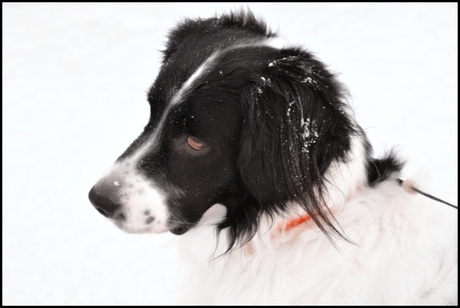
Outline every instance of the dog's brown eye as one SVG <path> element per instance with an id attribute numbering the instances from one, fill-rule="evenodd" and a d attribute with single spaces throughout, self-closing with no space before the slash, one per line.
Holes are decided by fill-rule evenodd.
<path id="1" fill-rule="evenodd" d="M 187 141 L 188 141 L 189 146 L 195 150 L 200 150 L 207 146 L 206 145 L 206 144 L 192 137 L 188 137 Z"/>

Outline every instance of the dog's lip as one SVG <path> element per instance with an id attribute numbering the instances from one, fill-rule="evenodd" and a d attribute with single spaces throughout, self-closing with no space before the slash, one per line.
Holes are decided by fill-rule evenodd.
<path id="1" fill-rule="evenodd" d="M 188 227 L 184 225 L 185 226 L 181 226 L 171 229 L 170 232 L 176 235 L 181 235 L 187 232 L 190 228 L 191 227 Z"/>
<path id="2" fill-rule="evenodd" d="M 158 228 L 150 226 L 144 227 L 134 227 L 125 225 L 124 223 L 116 220 L 112 220 L 117 227 L 123 231 L 127 233 L 134 234 L 153 233 L 157 234 L 159 233 L 163 233 L 168 231 L 168 229 L 164 228 Z"/>

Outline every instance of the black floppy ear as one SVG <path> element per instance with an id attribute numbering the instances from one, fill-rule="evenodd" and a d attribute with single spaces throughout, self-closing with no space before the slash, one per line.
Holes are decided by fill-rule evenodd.
<path id="1" fill-rule="evenodd" d="M 342 89 L 332 74 L 327 71 L 323 64 L 313 58 L 310 54 L 298 49 L 283 49 L 276 56 L 267 60 L 267 65 L 263 70 L 253 75 L 250 84 L 242 94 L 244 122 L 241 133 L 238 166 L 242 181 L 249 191 L 259 203 L 262 209 L 282 210 L 287 201 L 295 201 L 305 208 L 309 214 L 316 213 L 313 217 L 317 223 L 323 221 L 329 224 L 321 205 L 325 173 L 333 159 L 345 159 L 345 154 L 350 148 L 350 137 L 355 130 L 344 108 Z"/>

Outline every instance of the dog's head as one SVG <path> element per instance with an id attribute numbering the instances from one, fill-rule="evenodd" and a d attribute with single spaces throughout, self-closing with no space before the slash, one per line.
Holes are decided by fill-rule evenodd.
<path id="1" fill-rule="evenodd" d="M 302 48 L 281 45 L 277 37 L 250 13 L 239 13 L 203 20 L 187 20 L 170 33 L 161 69 L 147 96 L 151 110 L 150 119 L 143 132 L 117 160 L 112 168 L 90 191 L 89 198 L 98 211 L 115 222 L 122 229 L 129 232 L 160 232 L 169 231 L 182 235 L 199 222 L 204 213 L 214 204 L 219 203 L 227 207 L 227 214 L 217 229 L 230 228 L 231 242 L 253 234 L 263 213 L 271 215 L 287 210 L 292 202 L 299 204 L 310 214 L 318 225 L 335 230 L 330 223 L 324 203 L 328 182 L 334 181 L 333 172 L 343 172 L 340 166 L 358 162 L 357 169 L 359 174 L 370 150 L 361 131 L 346 108 L 342 88 L 325 66 Z M 355 139 L 361 140 L 358 146 L 352 147 Z"/>

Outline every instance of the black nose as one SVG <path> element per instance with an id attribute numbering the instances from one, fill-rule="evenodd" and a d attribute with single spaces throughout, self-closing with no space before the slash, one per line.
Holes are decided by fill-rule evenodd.
<path id="1" fill-rule="evenodd" d="M 94 187 L 90 190 L 90 191 L 88 196 L 90 201 L 93 205 L 100 213 L 106 217 L 112 216 L 118 206 L 107 197 L 103 195 Z"/>

